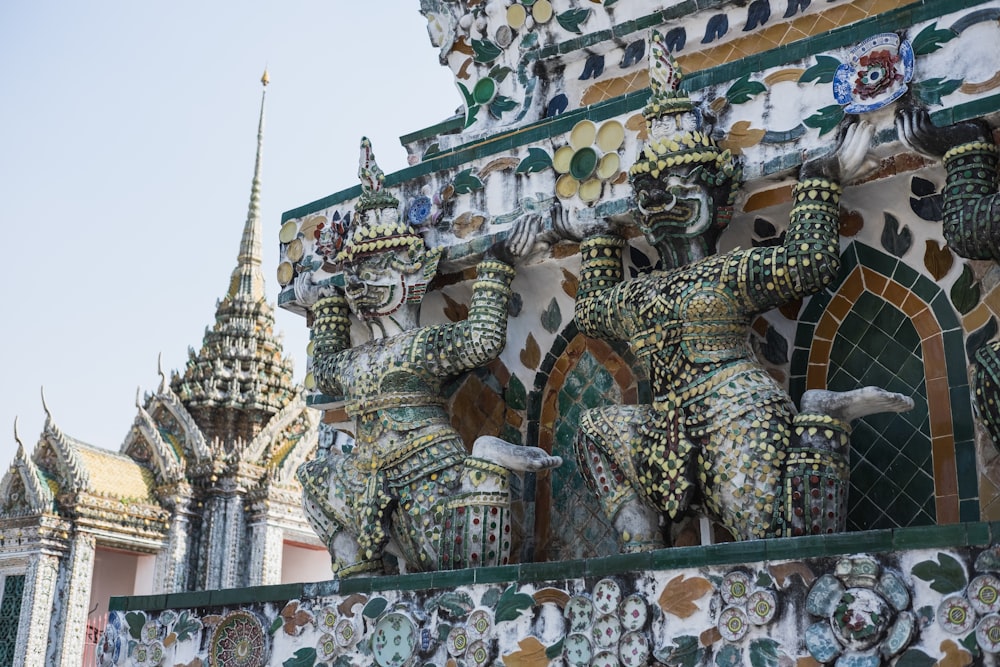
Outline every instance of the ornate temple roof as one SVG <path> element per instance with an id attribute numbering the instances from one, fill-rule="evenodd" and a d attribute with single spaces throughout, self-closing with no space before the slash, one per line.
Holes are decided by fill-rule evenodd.
<path id="1" fill-rule="evenodd" d="M 217 303 L 214 326 L 206 330 L 200 351 L 189 350 L 189 359 L 183 374 L 172 377 L 171 386 L 210 441 L 217 438 L 228 443 L 249 442 L 270 418 L 281 410 L 295 394 L 292 382 L 292 363 L 284 358 L 280 339 L 273 332 L 274 323 L 273 308 L 266 302 L 261 264 L 261 221 L 259 208 L 265 91 L 262 96 L 257 142 L 257 152 L 248 213 L 241 240 L 237 261 L 226 296 Z M 266 71 L 261 83 L 267 85 Z"/>

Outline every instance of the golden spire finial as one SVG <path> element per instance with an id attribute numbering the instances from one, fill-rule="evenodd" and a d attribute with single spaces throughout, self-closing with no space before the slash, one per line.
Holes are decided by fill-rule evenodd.
<path id="1" fill-rule="evenodd" d="M 269 74 L 266 67 L 261 78 L 261 81 L 262 85 L 266 87 L 269 83 Z"/>

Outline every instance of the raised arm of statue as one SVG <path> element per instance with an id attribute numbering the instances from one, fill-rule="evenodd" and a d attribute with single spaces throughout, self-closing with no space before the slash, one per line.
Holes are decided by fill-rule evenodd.
<path id="1" fill-rule="evenodd" d="M 600 234 L 586 238 L 580 246 L 581 260 L 580 281 L 576 295 L 575 317 L 580 330 L 587 335 L 608 340 L 629 339 L 630 316 L 618 306 L 627 302 L 614 293 L 623 285 L 624 275 L 622 256 L 625 240 L 616 235 Z"/>
<path id="2" fill-rule="evenodd" d="M 313 326 L 314 357 L 316 365 L 314 372 L 318 385 L 324 393 L 335 396 L 343 393 L 336 372 L 338 353 L 351 347 L 349 309 L 343 293 L 337 292 L 333 294 L 319 299 L 313 307 L 315 318 Z"/>
<path id="3" fill-rule="evenodd" d="M 968 121 L 941 128 L 934 127 L 925 109 L 906 109 L 897 114 L 896 125 L 900 139 L 915 150 L 929 156 L 942 159 L 947 173 L 944 191 L 943 232 L 948 245 L 960 256 L 972 259 L 1000 259 L 1000 198 L 997 179 L 997 148 L 987 127 L 979 121 Z"/>
<path id="4" fill-rule="evenodd" d="M 517 220 L 508 236 L 494 245 L 477 267 L 477 277 L 474 284 L 468 317 L 460 322 L 426 327 L 419 335 L 413 354 L 422 356 L 424 369 L 437 376 L 449 376 L 480 367 L 497 358 L 505 346 L 508 314 L 507 309 L 511 294 L 510 286 L 515 274 L 515 265 L 535 253 L 541 220 L 534 214 Z"/>
<path id="5" fill-rule="evenodd" d="M 839 201 L 842 190 L 841 183 L 853 180 L 872 166 L 868 153 L 873 131 L 872 125 L 862 121 L 848 126 L 842 131 L 839 144 L 833 152 L 805 163 L 802 168 L 800 178 L 793 191 L 793 206 L 784 243 L 780 246 L 752 250 L 743 255 L 740 265 L 734 272 L 747 289 L 755 307 L 763 310 L 815 293 L 836 278 L 840 270 L 839 247 Z"/>

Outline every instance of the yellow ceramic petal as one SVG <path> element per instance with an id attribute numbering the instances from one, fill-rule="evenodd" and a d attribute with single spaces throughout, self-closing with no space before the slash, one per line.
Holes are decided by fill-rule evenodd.
<path id="1" fill-rule="evenodd" d="M 294 270 L 291 263 L 287 262 L 283 262 L 278 266 L 277 273 L 278 283 L 283 286 L 288 285 L 292 280 L 294 276 Z"/>
<path id="2" fill-rule="evenodd" d="M 596 134 L 596 126 L 592 121 L 586 120 L 582 120 L 574 126 L 570 134 L 570 145 L 577 150 L 584 147 L 590 146 L 594 141 Z"/>
<path id="3" fill-rule="evenodd" d="M 567 199 L 573 197 L 576 193 L 579 186 L 578 181 L 568 174 L 564 174 L 557 180 L 555 188 L 557 196 L 563 199 Z"/>
<path id="4" fill-rule="evenodd" d="M 551 20 L 553 13 L 553 9 L 549 0 L 537 0 L 532 8 L 532 15 L 535 21 L 540 24 L 543 24 Z"/>
<path id="5" fill-rule="evenodd" d="M 618 171 L 620 167 L 620 159 L 617 153 L 612 152 L 604 155 L 599 161 L 596 172 L 599 179 L 606 180 L 611 179 Z"/>
<path id="6" fill-rule="evenodd" d="M 293 262 L 297 262 L 304 256 L 304 250 L 302 241 L 296 238 L 287 246 L 286 255 L 287 259 Z"/>
<path id="7" fill-rule="evenodd" d="M 522 27 L 526 18 L 526 10 L 524 6 L 516 3 L 510 6 L 507 11 L 507 21 L 509 26 L 514 29 L 518 29 Z"/>
<path id="8" fill-rule="evenodd" d="M 580 184 L 579 193 L 580 197 L 585 203 L 590 203 L 600 199 L 602 183 L 599 179 L 594 178 L 588 180 L 581 185 Z"/>
<path id="9" fill-rule="evenodd" d="M 313 356 L 314 352 L 315 345 L 315 341 L 310 340 L 306 348 L 306 352 L 307 356 Z"/>
<path id="10" fill-rule="evenodd" d="M 563 146 L 556 151 L 553 157 L 553 167 L 557 173 L 564 174 L 569 171 L 574 149 L 570 146 Z"/>
<path id="11" fill-rule="evenodd" d="M 295 239 L 297 234 L 298 228 L 297 220 L 290 220 L 283 224 L 279 233 L 279 241 L 282 243 L 288 243 Z"/>
<path id="12" fill-rule="evenodd" d="M 312 390 L 316 388 L 316 383 L 315 378 L 312 372 L 311 372 L 306 375 L 304 380 L 304 384 L 307 389 Z"/>
<path id="13" fill-rule="evenodd" d="M 622 124 L 614 119 L 606 122 L 602 125 L 597 133 L 596 141 L 599 148 L 606 153 L 616 151 L 622 144 L 624 137 L 624 128 Z"/>

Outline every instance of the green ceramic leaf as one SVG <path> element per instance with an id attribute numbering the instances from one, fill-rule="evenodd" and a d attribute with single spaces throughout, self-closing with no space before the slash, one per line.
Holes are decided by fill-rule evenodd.
<path id="1" fill-rule="evenodd" d="M 456 194 L 464 194 L 483 189 L 483 183 L 477 176 L 472 173 L 472 169 L 470 168 L 462 171 L 457 174 L 453 182 L 453 186 Z"/>
<path id="2" fill-rule="evenodd" d="M 177 634 L 178 641 L 185 641 L 190 638 L 196 632 L 201 629 L 202 625 L 200 621 L 196 618 L 192 618 L 186 609 L 180 615 L 172 630 Z"/>
<path id="3" fill-rule="evenodd" d="M 965 315 L 978 305 L 980 298 L 980 288 L 979 283 L 975 281 L 975 277 L 971 269 L 967 263 L 963 268 L 961 275 L 952 287 L 950 293 L 951 300 L 956 309 L 960 314 Z"/>
<path id="4" fill-rule="evenodd" d="M 500 590 L 497 588 L 489 588 L 483 595 L 480 601 L 480 605 L 489 608 L 494 608 L 498 602 L 501 594 Z"/>
<path id="5" fill-rule="evenodd" d="M 536 147 L 528 147 L 529 154 L 521 161 L 516 169 L 516 173 L 536 173 L 548 168 L 552 165 L 551 157 L 547 152 L 540 148 Z"/>
<path id="6" fill-rule="evenodd" d="M 755 585 L 760 588 L 768 588 L 774 585 L 774 581 L 770 575 L 766 571 L 761 571 L 758 575 L 756 580 Z"/>
<path id="7" fill-rule="evenodd" d="M 517 102 L 511 98 L 502 95 L 498 95 L 488 104 L 488 109 L 491 115 L 500 120 L 502 113 L 516 108 Z"/>
<path id="8" fill-rule="evenodd" d="M 751 99 L 755 96 L 766 91 L 766 87 L 762 83 L 749 81 L 749 74 L 746 74 L 732 84 L 726 93 L 726 99 L 733 105 L 743 104 Z"/>
<path id="9" fill-rule="evenodd" d="M 566 11 L 556 15 L 556 19 L 561 26 L 567 31 L 582 34 L 580 25 L 587 20 L 591 12 L 590 9 L 579 8 Z"/>
<path id="10" fill-rule="evenodd" d="M 897 257 L 902 257 L 910 248 L 913 240 L 912 235 L 908 227 L 904 226 L 900 227 L 898 219 L 887 211 L 884 215 L 884 224 L 881 239 L 881 243 L 884 249 Z"/>
<path id="11" fill-rule="evenodd" d="M 475 123 L 479 107 L 477 106 L 475 107 L 467 107 L 466 112 L 466 119 L 464 124 L 464 128 L 468 128 Z"/>
<path id="12" fill-rule="evenodd" d="M 513 71 L 511 68 L 503 66 L 495 66 L 488 73 L 489 78 L 493 79 L 497 84 L 502 83 L 505 78 Z"/>
<path id="13" fill-rule="evenodd" d="M 842 63 L 835 58 L 823 55 L 816 55 L 816 64 L 804 71 L 798 80 L 799 83 L 804 83 L 812 81 L 822 84 L 831 83 L 837 69 Z"/>
<path id="14" fill-rule="evenodd" d="M 937 661 L 918 649 L 912 648 L 904 652 L 895 663 L 895 667 L 932 667 Z"/>
<path id="15" fill-rule="evenodd" d="M 268 630 L 269 634 L 274 635 L 278 630 L 282 628 L 284 623 L 284 619 L 280 616 L 277 616 L 272 622 Z"/>
<path id="16" fill-rule="evenodd" d="M 741 667 L 743 664 L 743 657 L 740 647 L 730 644 L 726 644 L 715 657 L 715 664 L 719 667 Z"/>
<path id="17" fill-rule="evenodd" d="M 510 585 L 503 593 L 497 603 L 495 611 L 495 616 L 496 622 L 510 621 L 519 618 L 523 612 L 531 608 L 534 603 L 534 599 L 530 595 L 523 593 L 517 593 L 515 585 Z"/>
<path id="18" fill-rule="evenodd" d="M 331 667 L 353 667 L 353 663 L 350 657 L 346 655 L 340 655 L 337 659 L 332 665 Z"/>
<path id="19" fill-rule="evenodd" d="M 912 574 L 922 580 L 930 582 L 930 588 L 938 593 L 945 594 L 956 592 L 963 589 L 967 583 L 963 566 L 953 557 L 943 552 L 939 552 L 937 561 L 929 560 L 920 562 L 913 567 Z"/>
<path id="20" fill-rule="evenodd" d="M 814 114 L 803 121 L 804 124 L 810 127 L 819 129 L 821 136 L 835 129 L 844 116 L 843 108 L 839 105 L 831 105 L 820 109 Z"/>
<path id="21" fill-rule="evenodd" d="M 367 603 L 362 612 L 365 617 L 376 619 L 384 610 L 389 602 L 386 599 L 382 597 L 374 597 Z"/>
<path id="22" fill-rule="evenodd" d="M 317 656 L 317 652 L 315 648 L 311 647 L 305 647 L 295 652 L 292 657 L 286 660 L 282 663 L 283 667 L 314 667 Z"/>
<path id="23" fill-rule="evenodd" d="M 618 1 L 616 0 L 604 0 L 603 4 L 605 7 L 609 7 L 613 5 Z"/>
<path id="24" fill-rule="evenodd" d="M 526 407 L 526 390 L 523 384 L 516 375 L 512 375 L 509 381 L 506 393 L 506 401 L 509 406 L 516 410 L 524 410 Z"/>
<path id="25" fill-rule="evenodd" d="M 488 63 L 494 60 L 501 55 L 502 49 L 494 43 L 488 40 L 480 40 L 472 39 L 472 46 L 474 53 L 474 60 L 483 63 Z"/>
<path id="26" fill-rule="evenodd" d="M 670 667 L 694 667 L 700 664 L 705 651 L 700 647 L 698 638 L 693 636 L 679 636 L 674 639 L 675 645 L 656 652 L 656 658 Z"/>
<path id="27" fill-rule="evenodd" d="M 541 313 L 541 322 L 544 329 L 550 333 L 554 333 L 560 329 L 562 315 L 556 299 L 552 298 L 547 308 Z"/>
<path id="28" fill-rule="evenodd" d="M 981 652 L 976 636 L 976 631 L 971 632 L 958 643 L 974 657 L 979 657 Z"/>
<path id="29" fill-rule="evenodd" d="M 455 83 L 462 94 L 466 107 L 473 107 L 477 105 L 471 91 L 460 81 Z"/>
<path id="30" fill-rule="evenodd" d="M 951 79 L 947 80 L 940 78 L 931 78 L 913 84 L 913 94 L 926 105 L 941 105 L 943 97 L 955 92 L 962 84 L 962 80 Z"/>
<path id="31" fill-rule="evenodd" d="M 146 621 L 146 618 L 144 614 L 140 612 L 129 612 L 125 614 L 125 620 L 129 628 L 129 634 L 136 639 L 141 639 L 141 630 Z"/>
<path id="32" fill-rule="evenodd" d="M 545 656 L 551 660 L 555 659 L 561 656 L 565 638 L 563 638 L 554 644 L 545 648 Z"/>
<path id="33" fill-rule="evenodd" d="M 751 641 L 750 648 L 750 660 L 752 667 L 778 667 L 779 662 L 778 649 L 778 642 L 772 639 L 766 638 Z"/>
<path id="34" fill-rule="evenodd" d="M 941 45 L 957 37 L 956 33 L 949 29 L 938 29 L 935 22 L 926 27 L 912 40 L 911 44 L 914 54 L 918 56 L 929 54 L 941 48 Z"/>
<path id="35" fill-rule="evenodd" d="M 454 621 L 463 621 L 475 606 L 471 598 L 467 593 L 450 591 L 441 594 L 430 599 L 425 603 L 424 608 L 427 613 L 431 613 L 436 610 L 440 609 L 446 612 Z"/>

